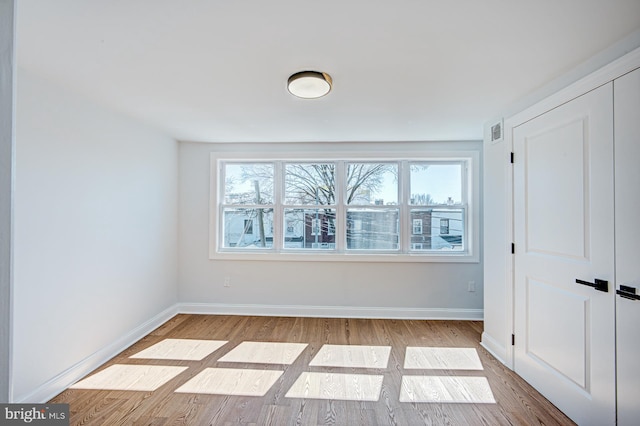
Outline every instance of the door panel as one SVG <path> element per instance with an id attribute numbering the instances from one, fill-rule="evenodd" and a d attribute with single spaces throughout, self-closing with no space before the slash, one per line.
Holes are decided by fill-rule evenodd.
<path id="1" fill-rule="evenodd" d="M 583 259 L 587 256 L 587 250 L 584 225 L 588 222 L 586 201 L 588 197 L 589 188 L 585 176 L 588 172 L 587 154 L 585 145 L 584 128 L 587 124 L 584 117 L 545 129 L 540 134 L 528 136 L 523 142 L 527 162 L 525 163 L 526 229 L 525 235 L 527 252 Z M 573 173 L 564 173 L 568 168 Z M 557 176 L 563 176 L 562 180 L 557 180 Z M 563 144 L 558 144 L 557 140 L 562 140 Z M 539 208 L 546 205 L 550 208 Z"/>
<path id="2" fill-rule="evenodd" d="M 587 390 L 587 374 L 588 368 L 585 350 L 589 318 L 589 300 L 585 297 L 562 289 L 558 283 L 546 283 L 529 278 L 527 284 L 527 332 L 526 349 L 529 356 L 582 388 Z M 556 312 L 563 312 L 564 321 L 559 321 L 552 314 Z M 560 346 L 563 351 L 557 351 Z"/>
<path id="3" fill-rule="evenodd" d="M 636 293 L 640 294 L 640 224 L 639 220 L 640 202 L 640 70 L 637 70 L 614 81 L 615 93 L 615 104 L 614 108 L 616 140 L 615 139 L 616 214 L 616 289 L 623 285 L 636 288 Z M 618 424 L 622 426 L 637 425 L 640 418 L 640 404 L 637 399 L 640 394 L 640 300 L 628 299 L 618 296 L 616 302 L 618 393 Z"/>
<path id="4" fill-rule="evenodd" d="M 516 371 L 576 422 L 582 425 L 609 425 L 615 423 L 615 300 L 613 291 L 604 292 L 576 283 L 576 279 L 591 282 L 596 278 L 614 282 L 613 144 L 613 84 L 608 84 L 571 101 L 515 128 L 513 134 L 515 158 L 514 171 L 514 235 L 516 250 L 514 261 L 514 326 L 515 330 L 514 365 Z"/>

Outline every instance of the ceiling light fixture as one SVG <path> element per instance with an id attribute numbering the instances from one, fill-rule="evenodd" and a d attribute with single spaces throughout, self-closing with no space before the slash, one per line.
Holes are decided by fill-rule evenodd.
<path id="1" fill-rule="evenodd" d="M 321 97 L 329 93 L 332 87 L 332 78 L 326 73 L 314 71 L 303 71 L 294 74 L 289 77 L 287 86 L 290 93 L 297 97 L 307 99 L 312 99 Z"/>

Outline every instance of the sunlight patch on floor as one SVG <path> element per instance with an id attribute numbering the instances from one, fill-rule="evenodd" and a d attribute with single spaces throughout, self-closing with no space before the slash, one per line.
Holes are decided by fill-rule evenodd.
<path id="1" fill-rule="evenodd" d="M 399 402 L 453 403 L 496 403 L 487 379 L 483 377 L 432 376 L 403 376 L 402 381 Z"/>
<path id="2" fill-rule="evenodd" d="M 206 368 L 201 372 L 176 390 L 177 393 L 215 394 L 222 395 L 259 396 L 264 396 L 283 373 L 283 371 L 222 368 Z"/>
<path id="3" fill-rule="evenodd" d="M 331 367 L 362 368 L 386 368 L 391 350 L 390 346 L 343 345 L 334 345 L 324 344 L 313 359 L 309 364 L 310 366 Z"/>
<path id="4" fill-rule="evenodd" d="M 181 339 L 166 339 L 141 351 L 130 357 L 136 359 L 162 359 L 181 360 L 198 361 L 203 359 L 227 343 L 227 341 L 209 340 Z"/>
<path id="5" fill-rule="evenodd" d="M 418 376 L 404 375 L 402 379 L 399 397 L 399 402 L 430 403 L 496 403 L 486 376 Z M 343 374 L 326 372 L 302 372 L 284 397 L 294 398 L 358 401 L 379 401 L 383 380 L 383 375 L 355 374 Z M 176 393 L 210 394 L 236 396 L 264 396 L 281 377 L 285 371 L 273 370 L 222 368 L 205 368 L 177 389 Z M 153 391 L 188 369 L 184 366 L 132 365 L 115 364 L 73 385 L 71 389 L 88 389 L 134 391 Z M 347 345 L 324 344 L 307 366 L 319 368 L 352 368 L 386 369 L 391 351 L 391 346 Z M 475 348 L 406 347 L 404 369 L 475 370 L 484 370 Z M 267 342 L 241 342 L 216 362 L 268 364 L 292 365 L 309 344 L 303 343 Z M 165 339 L 129 357 L 135 359 L 156 359 L 190 361 L 202 360 L 225 345 L 228 341 L 185 339 Z"/>
<path id="6" fill-rule="evenodd" d="M 427 347 L 406 347 L 404 369 L 435 369 L 458 370 L 483 370 L 482 364 L 475 348 L 449 348 Z"/>
<path id="7" fill-rule="evenodd" d="M 154 391 L 187 369 L 189 367 L 167 366 L 129 365 L 116 364 L 105 369 L 85 379 L 78 382 L 69 388 L 74 389 L 120 390 L 130 391 Z"/>
<path id="8" fill-rule="evenodd" d="M 217 361 L 222 362 L 250 363 L 271 364 L 282 364 L 291 365 L 309 344 L 303 343 L 260 342 L 259 342 L 243 342 Z"/>
<path id="9" fill-rule="evenodd" d="M 378 401 L 380 395 L 383 379 L 383 375 L 345 374 L 304 372 L 299 377 L 284 397 L 292 398 L 363 401 Z"/>

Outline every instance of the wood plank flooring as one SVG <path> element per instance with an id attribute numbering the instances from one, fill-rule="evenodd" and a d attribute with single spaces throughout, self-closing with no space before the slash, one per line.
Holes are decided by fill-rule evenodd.
<path id="1" fill-rule="evenodd" d="M 93 386 L 110 366 L 133 375 L 131 366 L 138 366 L 143 376 L 152 370 L 148 366 L 187 367 L 182 371 L 168 369 L 179 374 L 162 378 L 148 377 L 155 384 L 155 390 L 101 389 L 84 389 L 82 381 L 49 402 L 70 404 L 71 425 L 340 425 L 573 425 L 569 419 L 524 381 L 497 361 L 479 345 L 483 322 L 301 318 L 195 315 L 178 315 L 89 375 L 86 381 Z M 114 377 L 108 380 L 138 383 L 143 378 Z M 206 341 L 190 342 L 183 350 L 178 339 Z M 298 345 L 265 345 L 246 342 L 287 343 Z M 241 394 L 245 385 L 252 389 L 253 395 Z M 144 351 L 143 356 L 131 357 Z"/>

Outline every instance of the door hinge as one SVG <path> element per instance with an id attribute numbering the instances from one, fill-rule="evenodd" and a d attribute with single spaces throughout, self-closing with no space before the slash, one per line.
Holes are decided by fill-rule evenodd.
<path id="1" fill-rule="evenodd" d="M 511 253 L 514 254 L 515 254 L 515 243 L 511 243 Z"/>
<path id="2" fill-rule="evenodd" d="M 513 333 L 511 337 L 511 343 L 513 347 L 515 344 L 515 336 Z"/>
<path id="3" fill-rule="evenodd" d="M 510 163 L 513 164 L 514 164 L 514 152 L 511 152 L 510 155 Z"/>

